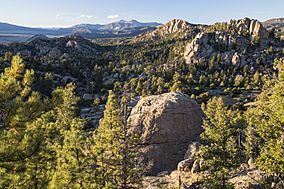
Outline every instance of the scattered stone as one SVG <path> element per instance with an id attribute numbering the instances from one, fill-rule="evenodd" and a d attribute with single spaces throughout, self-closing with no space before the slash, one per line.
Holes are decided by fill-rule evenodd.
<path id="1" fill-rule="evenodd" d="M 196 159 L 198 160 L 195 160 L 192 166 L 191 171 L 192 173 L 196 173 L 201 171 L 200 164 L 200 159 Z"/>
<path id="2" fill-rule="evenodd" d="M 240 56 L 239 57 L 238 53 L 235 53 L 232 58 L 232 64 L 236 66 L 240 65 L 241 61 Z"/>
<path id="3" fill-rule="evenodd" d="M 70 40 L 66 43 L 66 47 L 69 47 L 74 48 L 78 46 L 76 45 L 78 45 L 76 41 L 72 40 Z"/>
<path id="4" fill-rule="evenodd" d="M 191 159 L 186 159 L 178 163 L 177 170 L 180 171 L 189 171 L 191 166 L 194 162 L 194 158 L 189 158 Z"/>
<path id="5" fill-rule="evenodd" d="M 164 176 L 169 175 L 169 172 L 168 171 L 164 171 L 159 173 L 158 172 L 157 176 Z"/>
<path id="6" fill-rule="evenodd" d="M 91 110 L 91 108 L 89 107 L 85 108 L 82 108 L 81 110 L 81 114 L 85 114 L 90 112 Z"/>

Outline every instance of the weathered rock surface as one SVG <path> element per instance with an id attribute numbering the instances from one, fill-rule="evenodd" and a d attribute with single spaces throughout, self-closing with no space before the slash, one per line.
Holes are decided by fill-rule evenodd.
<path id="1" fill-rule="evenodd" d="M 197 34 L 193 40 L 186 45 L 184 53 L 184 58 L 188 64 L 193 63 L 197 63 L 201 61 L 208 60 L 214 55 L 220 54 L 221 61 L 226 64 L 232 63 L 237 66 L 241 66 L 248 62 L 240 58 L 239 54 L 246 54 L 247 50 L 250 49 L 253 41 L 261 46 L 267 45 L 269 33 L 262 25 L 259 21 L 251 19 L 245 18 L 244 19 L 235 21 L 231 21 L 226 23 L 227 29 L 223 30 L 201 32 Z"/>
<path id="2" fill-rule="evenodd" d="M 200 150 L 200 143 L 198 142 L 194 142 L 190 144 L 189 143 L 188 148 L 184 157 L 184 159 L 194 158 L 195 157 L 199 154 Z"/>
<path id="3" fill-rule="evenodd" d="M 263 27 L 262 23 L 257 20 L 253 19 L 246 18 L 239 20 L 238 20 L 236 24 L 236 27 L 240 34 L 241 33 L 249 32 L 253 37 L 268 38 L 269 34 L 269 32 Z M 233 26 L 234 28 L 234 25 Z"/>
<path id="4" fill-rule="evenodd" d="M 189 158 L 187 159 L 186 159 L 178 163 L 177 170 L 180 171 L 189 171 L 191 166 L 194 162 L 194 158 Z"/>
<path id="5" fill-rule="evenodd" d="M 202 130 L 201 128 L 203 113 L 201 109 L 197 103 L 186 95 L 179 93 L 166 93 L 166 94 L 151 96 L 141 99 L 138 103 L 132 110 L 131 114 L 128 120 L 130 127 L 130 131 L 137 133 L 141 136 L 141 141 L 143 145 L 141 148 L 144 163 L 153 163 L 148 173 L 151 174 L 156 174 L 162 171 L 168 170 L 170 171 L 175 169 L 179 161 L 183 160 L 186 151 L 189 144 L 197 139 Z"/>
<path id="6" fill-rule="evenodd" d="M 256 188 L 260 188 L 260 186 L 261 180 L 265 179 L 266 176 L 265 173 L 258 170 L 254 168 L 255 169 L 243 168 L 242 166 L 237 170 L 236 174 L 228 181 L 234 184 L 236 189 L 245 189 Z"/>
<path id="7" fill-rule="evenodd" d="M 276 18 L 274 19 L 270 19 L 264 22 L 263 21 L 263 25 L 267 30 L 272 31 L 276 34 L 276 36 L 280 38 L 282 40 L 284 40 L 284 18 Z"/>
<path id="8" fill-rule="evenodd" d="M 204 165 L 204 160 L 201 158 L 200 153 L 200 143 L 198 142 L 194 142 L 190 144 L 189 145 L 184 157 L 184 160 L 178 163 L 177 170 L 181 172 L 186 172 L 191 171 L 192 173 L 196 173 L 201 171 L 201 167 L 202 169 L 204 168 L 203 163 Z"/>
<path id="9" fill-rule="evenodd" d="M 213 54 L 217 54 L 217 53 L 226 51 L 229 52 L 233 52 L 235 43 L 240 43 L 240 47 L 246 47 L 248 46 L 250 42 L 249 40 L 239 39 L 238 41 L 234 42 L 234 38 L 229 34 L 225 32 L 211 32 L 207 33 L 205 32 L 201 32 L 196 36 L 192 42 L 188 43 L 185 49 L 185 51 L 184 56 L 187 63 L 195 63 L 203 59 L 210 59 Z M 232 56 L 232 53 L 227 54 L 223 56 Z"/>
<path id="10" fill-rule="evenodd" d="M 156 30 L 147 32 L 148 33 L 142 34 L 134 38 L 133 41 L 134 43 L 139 42 L 143 42 L 155 40 L 162 40 L 167 38 L 168 37 L 182 38 L 194 36 L 198 33 L 203 26 L 201 25 L 197 25 L 191 24 L 183 20 L 177 19 L 175 19 L 163 25 L 158 27 Z"/>

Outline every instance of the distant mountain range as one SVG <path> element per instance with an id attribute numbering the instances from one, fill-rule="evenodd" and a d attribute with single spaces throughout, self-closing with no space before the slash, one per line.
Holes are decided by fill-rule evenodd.
<path id="1" fill-rule="evenodd" d="M 147 31 L 153 30 L 162 24 L 155 22 L 144 23 L 133 20 L 128 21 L 122 20 L 119 21 L 103 25 L 99 24 L 81 24 L 77 25 L 67 28 L 34 28 L 15 25 L 10 24 L 6 23 L 0 23 L 0 42 L 26 41 L 29 38 L 35 35 L 44 35 L 53 37 L 54 36 L 65 36 L 70 35 L 79 34 L 87 38 L 91 38 L 114 37 L 121 37 L 132 36 L 140 34 Z"/>
<path id="2" fill-rule="evenodd" d="M 42 38 L 46 36 L 49 37 L 57 37 L 73 35 L 80 35 L 88 39 L 105 38 L 130 37 L 137 36 L 134 38 L 134 42 L 143 41 L 150 41 L 155 39 L 162 38 L 168 36 L 172 37 L 181 33 L 187 35 L 182 37 L 191 36 L 191 34 L 200 31 L 198 30 L 204 26 L 200 25 L 194 25 L 178 19 L 174 19 L 174 20 L 163 25 L 157 22 L 149 22 L 143 23 L 136 20 L 129 20 L 131 21 L 122 20 L 115 22 L 107 24 L 81 24 L 75 25 L 71 27 L 65 28 L 36 28 L 20 26 L 7 23 L 0 23 L 0 43 L 20 42 L 24 42 L 29 41 L 35 37 L 39 36 Z M 284 38 L 284 18 L 278 18 L 276 19 L 271 19 L 263 22 L 264 27 L 268 29 L 268 30 L 275 29 L 276 33 L 279 37 Z M 184 30 L 188 31 L 189 33 L 182 32 Z"/>

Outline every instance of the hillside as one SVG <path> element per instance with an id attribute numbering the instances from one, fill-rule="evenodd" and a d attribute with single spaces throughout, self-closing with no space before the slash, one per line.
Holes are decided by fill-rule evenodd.
<path id="1" fill-rule="evenodd" d="M 276 35 L 282 39 L 284 39 L 284 18 L 274 18 L 276 19 L 271 19 L 264 22 L 263 23 L 264 27 L 265 27 L 269 30 L 275 30 Z"/>
<path id="2" fill-rule="evenodd" d="M 158 41 L 160 40 L 181 39 L 186 38 L 184 39 L 189 39 L 191 38 L 199 32 L 202 31 L 200 30 L 206 26 L 190 24 L 186 21 L 178 19 L 175 19 L 163 25 L 158 27 L 156 30 L 147 32 L 147 33 L 139 35 L 133 39 L 133 43 L 142 42 Z"/>
<path id="3" fill-rule="evenodd" d="M 127 21 L 123 20 L 105 25 L 94 25 L 84 24 L 66 28 L 54 29 L 50 31 L 63 36 L 51 37 L 42 32 L 24 41 L 0 45 L 0 188 L 87 188 L 151 189 L 164 188 L 198 188 L 202 189 L 223 188 L 249 189 L 254 188 L 271 188 L 282 189 L 284 177 L 283 172 L 283 143 L 284 104 L 283 93 L 284 41 L 279 39 L 271 27 L 279 27 L 281 20 L 272 20 L 264 24 L 255 19 L 245 18 L 210 25 L 194 24 L 178 19 L 172 20 L 163 25 L 156 23 L 141 23 L 135 20 Z M 32 29 L 3 24 L 7 31 L 30 32 L 37 32 Z M 107 37 L 100 40 L 92 40 L 97 37 Z M 127 40 L 117 36 L 128 36 Z"/>

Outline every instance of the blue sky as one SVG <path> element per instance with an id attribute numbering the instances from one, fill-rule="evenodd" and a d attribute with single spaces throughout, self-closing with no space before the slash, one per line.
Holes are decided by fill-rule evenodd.
<path id="1" fill-rule="evenodd" d="M 246 16 L 251 18 L 255 18 L 263 21 L 270 18 L 280 17 L 284 17 L 284 0 L 1 0 L 0 5 L 0 22 L 6 22 L 25 26 L 48 27 L 65 27 L 80 23 L 98 23 L 103 24 L 123 19 L 127 20 L 136 19 L 140 21 L 156 21 L 164 23 L 172 19 L 177 18 L 184 19 L 192 23 L 202 23 L 207 24 L 219 21 L 225 21 L 232 19 L 242 18 Z"/>

